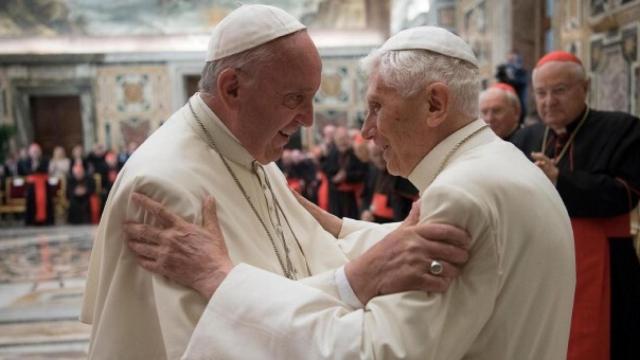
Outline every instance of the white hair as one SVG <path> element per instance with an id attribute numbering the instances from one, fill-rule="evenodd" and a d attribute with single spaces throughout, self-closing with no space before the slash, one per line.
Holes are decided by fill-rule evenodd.
<path id="1" fill-rule="evenodd" d="M 375 69 L 385 84 L 397 90 L 404 97 L 417 93 L 423 86 L 435 82 L 444 82 L 451 90 L 453 107 L 466 115 L 474 118 L 478 116 L 478 96 L 480 88 L 479 68 L 463 60 L 443 55 L 426 50 L 385 51 L 374 50 L 366 57 L 360 61 L 360 66 L 368 77 Z"/>
<path id="2" fill-rule="evenodd" d="M 267 63 L 274 57 L 274 53 L 269 43 L 268 45 L 261 46 L 217 60 L 206 62 L 206 63 L 202 71 L 201 78 L 198 84 L 200 91 L 212 94 L 216 93 L 216 85 L 218 76 L 224 69 L 231 68 L 244 68 L 248 65 L 257 65 Z"/>
<path id="3" fill-rule="evenodd" d="M 305 30 L 303 29 L 270 41 L 264 44 L 224 58 L 212 61 L 206 62 L 201 74 L 201 78 L 198 84 L 200 91 L 214 94 L 216 90 L 216 85 L 218 76 L 224 69 L 231 68 L 242 68 L 246 71 L 255 69 L 256 66 L 260 67 L 275 60 L 279 53 L 277 46 L 279 46 L 281 40 L 292 36 Z"/>
<path id="4" fill-rule="evenodd" d="M 495 87 L 490 87 L 480 93 L 479 98 L 480 102 L 489 94 L 492 92 L 498 92 L 503 95 L 509 104 L 514 108 L 519 111 L 521 107 L 520 101 L 516 94 L 510 91 Z"/>

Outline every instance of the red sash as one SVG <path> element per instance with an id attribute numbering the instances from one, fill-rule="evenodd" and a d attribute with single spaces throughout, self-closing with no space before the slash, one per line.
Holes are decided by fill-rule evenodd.
<path id="1" fill-rule="evenodd" d="M 287 181 L 288 187 L 293 190 L 300 194 L 302 194 L 302 184 L 300 180 L 301 179 L 292 178 L 288 178 L 286 179 Z"/>
<path id="2" fill-rule="evenodd" d="M 319 172 L 321 178 L 320 185 L 318 189 L 318 206 L 326 211 L 330 210 L 329 209 L 329 195 L 328 197 L 329 187 L 328 180 L 326 176 L 323 172 Z"/>
<path id="3" fill-rule="evenodd" d="M 336 187 L 338 191 L 345 192 L 353 192 L 355 196 L 357 205 L 359 208 L 361 205 L 361 199 L 360 195 L 364 189 L 364 184 L 362 183 L 341 183 Z"/>
<path id="4" fill-rule="evenodd" d="M 625 237 L 630 235 L 630 221 L 629 214 L 619 216 L 610 218 L 571 218 L 575 242 L 577 281 L 575 295 L 567 360 L 605 360 L 610 358 L 610 278 L 609 237 Z"/>
<path id="5" fill-rule="evenodd" d="M 34 185 L 35 211 L 35 222 L 45 222 L 47 219 L 47 186 L 48 174 L 34 174 L 27 176 L 27 182 L 28 182 Z"/>
<path id="6" fill-rule="evenodd" d="M 89 198 L 91 221 L 92 224 L 98 224 L 100 220 L 100 214 L 101 202 L 100 198 L 98 194 L 91 194 Z"/>
<path id="7" fill-rule="evenodd" d="M 388 196 L 384 194 L 378 193 L 374 193 L 372 198 L 373 214 L 378 217 L 388 219 L 393 219 L 393 209 L 387 205 L 389 205 L 388 200 Z"/>
<path id="8" fill-rule="evenodd" d="M 118 171 L 116 170 L 111 170 L 108 172 L 108 176 L 109 182 L 113 184 L 115 181 L 117 177 Z"/>

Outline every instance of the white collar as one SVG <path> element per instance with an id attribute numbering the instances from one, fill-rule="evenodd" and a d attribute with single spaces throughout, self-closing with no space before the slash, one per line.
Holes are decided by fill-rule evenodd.
<path id="1" fill-rule="evenodd" d="M 251 169 L 252 164 L 255 160 L 251 154 L 244 148 L 238 140 L 207 104 L 203 100 L 198 92 L 189 99 L 195 113 L 215 143 L 222 156 L 231 161 L 248 169 Z M 189 117 L 194 127 L 202 136 L 206 143 L 210 145 L 208 136 L 202 133 L 202 129 L 189 110 Z"/>
<path id="2" fill-rule="evenodd" d="M 442 165 L 448 155 L 457 145 L 486 124 L 483 120 L 477 119 L 454 132 L 435 146 L 416 166 L 411 172 L 408 177 L 411 182 L 421 193 L 435 180 Z M 464 152 L 466 148 L 473 144 L 477 145 L 498 138 L 490 129 L 479 133 L 454 152 L 448 163 Z"/>

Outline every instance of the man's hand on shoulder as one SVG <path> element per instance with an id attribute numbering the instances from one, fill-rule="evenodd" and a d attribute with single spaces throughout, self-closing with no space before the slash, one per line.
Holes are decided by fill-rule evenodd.
<path id="1" fill-rule="evenodd" d="M 166 277 L 183 285 L 194 289 L 207 299 L 211 297 L 233 267 L 218 223 L 215 200 L 211 197 L 207 197 L 203 203 L 203 225 L 199 226 L 188 222 L 167 210 L 163 205 L 140 193 L 133 193 L 132 200 L 159 220 L 161 227 L 135 222 L 127 222 L 124 227 L 128 245 L 135 255 L 138 263 L 144 268 L 152 272 Z"/>
<path id="2" fill-rule="evenodd" d="M 466 263 L 469 257 L 468 250 L 471 240 L 469 235 L 465 231 L 450 225 L 433 223 L 429 224 L 418 224 L 419 214 L 419 208 L 414 204 L 411 213 L 399 228 L 392 232 L 366 252 L 346 265 L 344 270 L 353 290 L 360 301 L 365 304 L 372 298 L 376 296 L 414 290 L 430 292 L 445 292 L 453 279 L 459 275 L 461 267 Z M 430 270 L 434 261 L 441 265 L 441 271 L 436 274 Z"/>

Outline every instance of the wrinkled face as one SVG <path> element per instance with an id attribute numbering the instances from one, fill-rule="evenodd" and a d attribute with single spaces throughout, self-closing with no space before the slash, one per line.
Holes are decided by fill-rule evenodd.
<path id="1" fill-rule="evenodd" d="M 482 94 L 479 105 L 480 113 L 482 118 L 498 136 L 504 139 L 517 127 L 519 114 L 518 109 L 511 101 L 503 91 L 498 89 L 491 89 Z"/>
<path id="2" fill-rule="evenodd" d="M 362 130 L 363 138 L 372 140 L 382 149 L 383 157 L 387 164 L 387 171 L 394 175 L 407 177 L 424 155 L 424 148 L 423 143 L 425 136 L 427 109 L 426 96 L 424 91 L 420 91 L 416 94 L 404 98 L 395 89 L 384 84 L 384 83 L 375 69 L 370 76 L 367 92 L 368 110 Z"/>
<path id="3" fill-rule="evenodd" d="M 386 168 L 386 163 L 383 157 L 383 153 L 381 148 L 376 145 L 373 141 L 371 141 L 367 143 L 369 154 L 369 158 L 372 164 L 377 168 L 381 170 Z"/>
<path id="4" fill-rule="evenodd" d="M 561 129 L 565 127 L 572 121 L 576 119 L 585 108 L 585 104 L 588 87 L 588 81 L 578 75 L 577 68 L 580 65 L 569 62 L 563 62 L 553 61 L 542 65 L 534 70 L 532 78 L 537 110 L 543 122 L 552 128 L 557 129 Z"/>
<path id="5" fill-rule="evenodd" d="M 236 135 L 242 144 L 255 159 L 263 164 L 276 160 L 280 157 L 291 136 L 302 126 L 311 126 L 313 121 L 313 97 L 320 85 L 321 61 L 315 46 L 306 32 L 300 32 L 282 40 L 275 60 L 263 66 L 244 72 L 240 70 L 238 75 L 239 87 L 238 131 Z"/>

